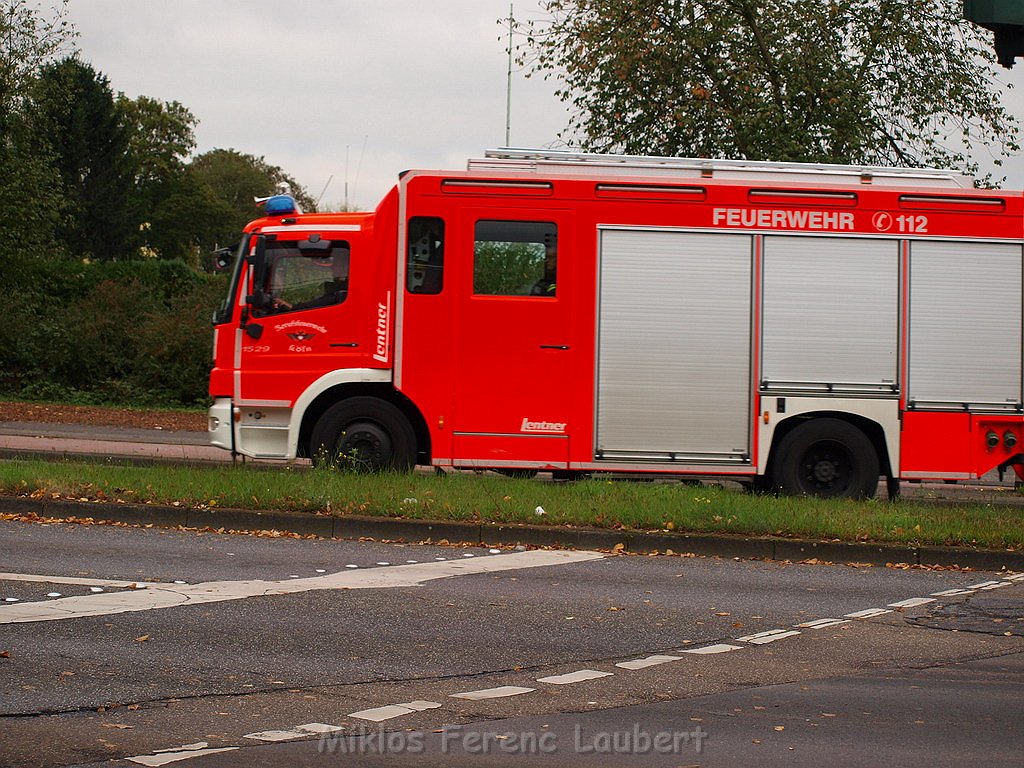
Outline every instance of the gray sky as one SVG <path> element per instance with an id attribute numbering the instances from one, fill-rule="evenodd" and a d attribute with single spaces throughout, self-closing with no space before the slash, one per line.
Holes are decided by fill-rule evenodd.
<path id="1" fill-rule="evenodd" d="M 70 0 L 70 19 L 78 32 L 81 57 L 107 76 L 114 91 L 183 103 L 198 118 L 197 152 L 226 147 L 263 157 L 284 169 L 317 196 L 332 177 L 324 201 L 343 202 L 347 174 L 349 201 L 371 209 L 396 181 L 398 172 L 411 168 L 464 169 L 467 158 L 505 143 L 507 58 L 506 41 L 497 20 L 508 16 L 510 0 L 385 0 L 354 2 L 347 0 L 174 0 Z M 513 72 L 511 145 L 537 147 L 552 145 L 568 120 L 566 110 L 554 96 L 554 84 Z M 537 0 L 516 0 L 516 18 L 540 15 Z"/>
<path id="2" fill-rule="evenodd" d="M 183 103 L 199 119 L 197 152 L 226 147 L 263 157 L 286 170 L 316 197 L 327 184 L 324 201 L 343 202 L 347 177 L 349 202 L 371 209 L 395 182 L 399 171 L 411 168 L 463 169 L 467 158 L 505 143 L 507 45 L 497 20 L 508 16 L 509 0 L 290 0 L 70 0 L 70 19 L 78 31 L 81 56 L 109 78 L 114 91 Z M 566 108 L 554 97 L 555 83 L 513 73 L 511 145 L 523 147 L 553 147 L 567 122 Z M 1017 118 L 1024 118 L 1024 60 L 1005 78 L 1019 86 L 1006 97 Z M 1014 157 L 997 175 L 1007 175 L 1011 186 L 1024 187 L 1024 159 Z M 515 0 L 517 19 L 541 16 L 538 0 Z"/>

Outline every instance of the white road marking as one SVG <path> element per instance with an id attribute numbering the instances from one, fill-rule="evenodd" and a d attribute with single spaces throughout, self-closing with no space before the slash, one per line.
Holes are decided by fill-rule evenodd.
<path id="1" fill-rule="evenodd" d="M 400 706 L 406 707 L 414 711 L 423 711 L 429 709 L 441 708 L 441 703 L 431 701 L 419 700 L 414 700 L 416 701 L 402 703 Z"/>
<path id="2" fill-rule="evenodd" d="M 451 697 L 475 701 L 513 696 L 533 692 L 534 688 L 514 686 L 502 686 L 500 687 L 464 692 L 450 695 Z"/>
<path id="3" fill-rule="evenodd" d="M 310 723 L 296 726 L 294 730 L 304 732 L 310 734 L 321 734 L 330 733 L 341 730 L 343 729 L 339 726 L 320 723 Z"/>
<path id="4" fill-rule="evenodd" d="M 389 705 L 350 713 L 348 717 L 366 720 L 374 722 L 380 722 L 397 717 L 413 713 L 416 710 L 400 705 Z"/>
<path id="5" fill-rule="evenodd" d="M 0 572 L 0 581 L 19 581 L 97 587 L 132 588 L 144 588 L 147 584 L 130 581 L 57 576 Z"/>
<path id="6" fill-rule="evenodd" d="M 834 626 L 851 623 L 848 619 L 823 618 L 802 623 L 794 626 L 800 628 L 821 629 Z"/>
<path id="7" fill-rule="evenodd" d="M 177 747 L 161 749 L 162 750 L 154 750 L 152 754 L 161 754 L 195 750 L 207 748 L 210 745 L 205 741 L 204 741 Z"/>
<path id="8" fill-rule="evenodd" d="M 915 597 L 889 604 L 888 607 L 893 608 L 905 608 L 914 607 L 930 603 L 935 602 L 935 598 L 929 598 Z"/>
<path id="9" fill-rule="evenodd" d="M 684 657 L 671 655 L 653 655 L 643 658 L 617 663 L 614 666 L 629 670 L 638 670 L 682 659 Z"/>
<path id="10" fill-rule="evenodd" d="M 998 581 L 990 580 L 988 581 L 980 582 L 980 583 L 966 586 L 966 589 L 983 589 L 990 586 L 1001 583 Z"/>
<path id="11" fill-rule="evenodd" d="M 1024 573 L 1012 575 L 1004 577 L 1008 580 L 1015 582 L 1024 580 Z"/>
<path id="12" fill-rule="evenodd" d="M 986 586 L 980 588 L 980 591 L 987 591 L 1005 587 L 1012 586 L 1014 583 L 1007 581 L 1001 581 L 994 584 Z"/>
<path id="13" fill-rule="evenodd" d="M 303 738 L 311 734 L 296 730 L 269 730 L 267 731 L 245 734 L 244 738 L 268 742 L 277 742 L 286 741 Z"/>
<path id="14" fill-rule="evenodd" d="M 943 597 L 974 594 L 974 590 L 967 589 L 953 588 L 930 594 L 936 597 Z"/>
<path id="15" fill-rule="evenodd" d="M 893 612 L 891 609 L 875 608 L 871 608 L 851 613 L 845 615 L 846 618 L 852 618 L 856 619 L 861 618 L 869 618 Z"/>
<path id="16" fill-rule="evenodd" d="M 491 557 L 396 566 L 330 574 L 302 579 L 221 581 L 182 585 L 151 582 L 146 590 L 70 597 L 46 601 L 0 605 L 0 624 L 32 622 L 114 614 L 243 599 L 252 597 L 291 594 L 313 590 L 356 589 L 381 589 L 419 586 L 428 581 L 445 578 L 591 561 L 605 557 L 599 552 L 534 550 Z"/>
<path id="17" fill-rule="evenodd" d="M 798 630 L 793 630 L 775 629 L 739 638 L 735 638 L 737 642 L 744 642 L 752 644 L 759 645 L 770 643 L 774 641 L 801 634 Z"/>
<path id="18" fill-rule="evenodd" d="M 723 653 L 742 649 L 741 646 L 722 643 L 699 648 L 687 649 L 682 649 L 678 652 L 701 655 Z"/>
<path id="19" fill-rule="evenodd" d="M 226 747 L 220 748 L 201 749 L 177 751 L 164 751 L 151 755 L 143 755 L 125 758 L 127 760 L 141 765 L 155 767 L 166 765 L 171 763 L 196 757 L 231 751 L 239 749 L 238 747 Z"/>
<path id="20" fill-rule="evenodd" d="M 536 679 L 538 682 L 558 685 L 563 685 L 576 683 L 588 680 L 596 679 L 613 675 L 614 673 L 587 669 L 574 672 L 541 678 Z"/>

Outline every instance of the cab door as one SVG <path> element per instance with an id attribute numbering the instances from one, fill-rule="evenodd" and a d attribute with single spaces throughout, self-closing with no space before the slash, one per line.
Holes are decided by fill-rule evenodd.
<path id="1" fill-rule="evenodd" d="M 256 334 L 242 333 L 239 355 L 240 364 L 239 401 L 273 403 L 288 407 L 314 381 L 328 371 L 359 366 L 369 357 L 366 323 L 361 321 L 365 290 L 360 272 L 364 267 L 352 232 L 329 232 L 325 226 L 321 231 L 290 234 L 293 239 L 286 239 L 282 234 L 263 237 L 263 265 L 261 285 L 254 285 L 250 275 L 249 290 L 258 297 L 249 309 L 248 326 L 256 328 Z"/>
<path id="2" fill-rule="evenodd" d="M 573 306 L 570 211 L 496 208 L 463 209 L 451 242 L 458 252 L 455 280 L 456 301 L 453 433 L 455 465 L 463 467 L 568 468 L 572 402 L 578 397 L 572 371 L 579 354 L 573 336 L 572 311 Z"/>

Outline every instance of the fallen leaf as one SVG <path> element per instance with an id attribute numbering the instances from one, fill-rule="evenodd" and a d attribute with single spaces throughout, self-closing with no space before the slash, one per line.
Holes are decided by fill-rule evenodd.
<path id="1" fill-rule="evenodd" d="M 136 638 L 136 642 L 145 642 L 149 640 L 150 639 L 150 635 L 146 634 Z"/>

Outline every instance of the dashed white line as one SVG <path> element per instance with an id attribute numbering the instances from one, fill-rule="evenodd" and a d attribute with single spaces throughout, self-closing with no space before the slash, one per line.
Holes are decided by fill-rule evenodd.
<path id="1" fill-rule="evenodd" d="M 334 731 L 344 730 L 339 726 L 321 723 L 310 723 L 306 724 L 295 726 L 295 730 L 304 732 L 308 734 L 322 734 L 336 732 Z"/>
<path id="2" fill-rule="evenodd" d="M 269 730 L 255 733 L 246 734 L 243 738 L 267 742 L 277 742 L 293 740 L 306 737 L 310 734 L 295 730 Z"/>
<path id="3" fill-rule="evenodd" d="M 844 618 L 819 618 L 795 625 L 796 629 L 775 629 L 737 638 L 733 642 L 761 645 L 801 634 L 800 629 L 821 629 L 850 623 L 850 619 L 864 619 L 891 613 L 893 609 L 913 607 L 935 602 L 934 598 L 972 594 L 976 591 L 1005 587 L 1024 580 L 1024 574 L 1016 574 L 999 581 L 987 581 L 964 588 L 949 589 L 934 593 L 928 598 L 914 597 L 888 604 L 888 608 L 871 608 L 846 614 Z M 202 755 L 235 750 L 239 747 L 206 749 L 206 742 L 125 759 L 142 765 L 158 766 Z M 349 717 L 377 722 L 441 706 L 438 702 L 419 700 L 373 708 L 350 713 Z M 317 723 L 309 723 L 290 730 L 271 730 L 249 734 L 245 738 L 263 741 L 284 741 L 343 730 L 340 726 Z M 509 685 L 451 694 L 451 698 L 478 701 L 514 696 L 534 692 L 534 688 Z M 610 676 L 615 673 L 588 669 L 539 678 L 537 682 L 554 685 L 567 685 Z M 645 657 L 616 663 L 616 667 L 629 670 L 638 670 L 679 660 L 683 656 L 656 654 Z M 745 647 L 728 643 L 717 643 L 701 647 L 680 649 L 678 653 L 701 655 L 711 655 L 740 650 Z M 459 562 L 436 556 L 434 566 L 445 560 L 447 566 L 458 566 Z M 280 594 L 298 590 L 278 588 L 263 594 Z M 444 576 L 429 576 L 411 581 L 413 585 Z M 498 570 L 535 565 L 514 565 L 504 562 Z M 582 553 L 585 557 L 572 559 L 592 559 L 602 556 L 596 553 Z M 327 579 L 338 581 L 339 574 L 331 574 Z M 262 585 L 273 584 L 280 586 L 281 582 L 256 582 Z M 389 584 L 372 586 L 404 586 L 408 584 Z M 336 584 L 312 588 L 336 588 Z M 22 580 L 45 580 L 44 576 Z M 346 568 L 356 569 L 360 566 L 349 564 Z M 135 586 L 117 582 L 116 586 Z M 471 572 L 490 570 L 473 568 Z M 231 596 L 218 599 L 238 599 Z"/>
<path id="4" fill-rule="evenodd" d="M 686 649 L 682 649 L 678 652 L 700 655 L 716 654 L 740 650 L 742 646 L 738 646 L 724 643 L 720 643 L 698 648 Z"/>
<path id="5" fill-rule="evenodd" d="M 768 644 L 774 641 L 801 634 L 798 630 L 793 630 L 775 629 L 743 637 L 736 638 L 736 642 L 744 642 L 756 645 Z"/>
<path id="6" fill-rule="evenodd" d="M 513 696 L 533 692 L 534 688 L 514 686 L 503 686 L 499 687 L 465 692 L 450 695 L 451 697 L 475 701 Z"/>
<path id="7" fill-rule="evenodd" d="M 893 612 L 891 609 L 884 608 L 872 608 L 845 614 L 845 618 L 869 618 Z"/>
<path id="8" fill-rule="evenodd" d="M 967 589 L 984 589 L 993 585 L 999 584 L 1001 582 L 994 580 L 989 580 L 965 587 Z"/>
<path id="9" fill-rule="evenodd" d="M 357 712 L 349 713 L 349 717 L 379 722 L 415 712 L 422 711 L 429 709 L 440 708 L 441 704 L 437 702 L 421 700 L 414 701 L 363 710 Z"/>
<path id="10" fill-rule="evenodd" d="M 935 602 L 935 598 L 929 598 L 915 597 L 888 604 L 888 607 L 893 608 L 905 608 L 914 607 L 930 603 Z"/>
<path id="11" fill-rule="evenodd" d="M 559 675 L 545 677 L 536 679 L 538 682 L 558 685 L 566 685 L 613 675 L 614 673 L 587 669 Z"/>
<path id="12" fill-rule="evenodd" d="M 643 658 L 616 663 L 614 666 L 629 670 L 637 670 L 659 665 L 673 661 L 680 660 L 684 657 L 671 655 L 653 655 Z"/>
<path id="13" fill-rule="evenodd" d="M 834 626 L 851 623 L 848 619 L 822 618 L 794 625 L 799 628 L 822 629 Z"/>

